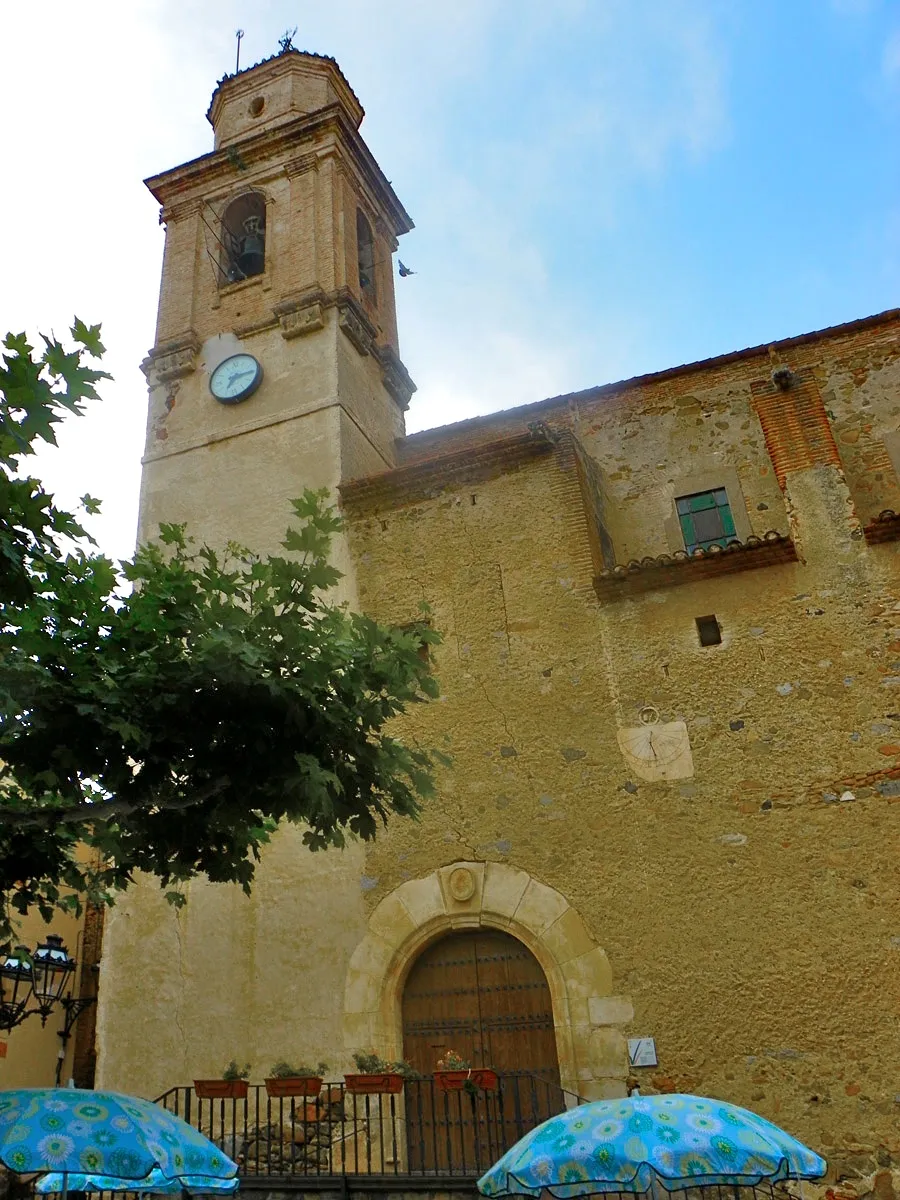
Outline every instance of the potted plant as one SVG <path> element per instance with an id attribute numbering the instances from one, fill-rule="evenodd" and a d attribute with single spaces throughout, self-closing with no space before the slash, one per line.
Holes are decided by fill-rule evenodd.
<path id="1" fill-rule="evenodd" d="M 477 1090 L 497 1090 L 499 1083 L 497 1073 L 491 1068 L 472 1068 L 470 1063 L 451 1049 L 446 1051 L 444 1055 L 438 1060 L 434 1074 L 435 1086 L 440 1090 L 447 1091 L 464 1089 L 473 1092 Z"/>
<path id="2" fill-rule="evenodd" d="M 405 1080 L 417 1078 L 418 1074 L 408 1063 L 401 1061 L 386 1061 L 373 1052 L 358 1051 L 352 1056 L 358 1073 L 344 1075 L 346 1090 L 351 1093 L 374 1094 L 384 1094 L 399 1093 L 402 1089 Z"/>
<path id="3" fill-rule="evenodd" d="M 194 1079 L 194 1090 L 199 1099 L 245 1099 L 247 1095 L 250 1064 L 245 1064 L 242 1070 L 238 1066 L 236 1060 L 232 1059 L 225 1069 L 220 1079 Z"/>
<path id="4" fill-rule="evenodd" d="M 320 1092 L 324 1076 L 329 1069 L 327 1063 L 320 1061 L 314 1069 L 307 1066 L 294 1066 L 284 1061 L 280 1061 L 271 1068 L 269 1077 L 265 1077 L 265 1084 L 268 1095 L 275 1098 L 295 1096 L 317 1096 Z"/>

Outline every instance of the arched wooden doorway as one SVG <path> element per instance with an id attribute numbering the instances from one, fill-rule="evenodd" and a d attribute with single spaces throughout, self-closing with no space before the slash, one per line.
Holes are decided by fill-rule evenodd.
<path id="1" fill-rule="evenodd" d="M 491 1067 L 502 1076 L 502 1095 L 458 1093 L 450 1097 L 438 1097 L 437 1104 L 414 1102 L 407 1111 L 416 1114 L 417 1129 L 409 1128 L 410 1165 L 439 1170 L 447 1157 L 481 1167 L 480 1159 L 513 1144 L 523 1132 L 523 1119 L 530 1126 L 559 1110 L 562 1097 L 550 990 L 541 966 L 528 948 L 508 933 L 484 928 L 446 935 L 423 951 L 409 973 L 402 998 L 403 1056 L 424 1076 L 432 1076 L 438 1059 L 450 1048 L 475 1067 Z"/>

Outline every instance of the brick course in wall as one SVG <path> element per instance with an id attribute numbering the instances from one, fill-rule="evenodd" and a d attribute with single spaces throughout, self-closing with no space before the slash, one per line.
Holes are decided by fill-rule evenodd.
<path id="1" fill-rule="evenodd" d="M 783 487 L 788 473 L 817 466 L 840 464 L 840 457 L 815 379 L 809 371 L 803 376 L 797 375 L 785 391 L 769 381 L 754 383 L 751 388 L 768 450 L 779 484 Z"/>

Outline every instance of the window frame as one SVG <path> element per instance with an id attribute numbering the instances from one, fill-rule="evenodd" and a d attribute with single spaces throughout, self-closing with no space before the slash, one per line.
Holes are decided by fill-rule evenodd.
<path id="1" fill-rule="evenodd" d="M 731 542 L 739 541 L 732 507 L 726 487 L 715 487 L 674 497 L 676 516 L 686 552 L 692 554 L 699 550 L 707 551 L 717 545 L 723 548 Z M 719 518 L 721 532 L 701 537 L 703 530 L 698 528 L 698 515 L 713 513 Z"/>

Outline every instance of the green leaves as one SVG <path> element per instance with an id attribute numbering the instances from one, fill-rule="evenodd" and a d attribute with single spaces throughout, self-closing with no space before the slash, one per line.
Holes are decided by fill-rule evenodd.
<path id="1" fill-rule="evenodd" d="M 0 380 L 0 882 L 6 912 L 77 905 L 82 895 L 105 901 L 140 870 L 156 874 L 172 903 L 183 903 L 182 883 L 198 874 L 250 888 L 261 849 L 284 819 L 301 825 L 311 848 L 343 845 L 347 835 L 371 838 L 392 813 L 412 817 L 433 788 L 435 756 L 390 737 L 387 725 L 409 705 L 438 695 L 427 650 L 441 639 L 424 618 L 412 628 L 392 630 L 328 602 L 327 594 L 341 576 L 329 561 L 331 541 L 342 525 L 325 492 L 306 491 L 292 503 L 293 517 L 280 556 L 261 557 L 236 544 L 221 550 L 195 545 L 184 526 L 162 525 L 158 541 L 117 566 L 95 552 L 75 516 L 58 509 L 38 482 L 17 474 L 18 461 L 40 440 L 50 440 L 64 410 L 79 412 L 103 373 L 84 366 L 84 356 L 103 353 L 98 328 L 74 322 L 74 351 L 49 338 L 40 357 L 22 335 L 7 338 Z M 98 502 L 86 494 L 83 509 L 95 513 Z"/>
<path id="2" fill-rule="evenodd" d="M 105 352 L 105 348 L 100 340 L 101 325 L 87 326 L 76 316 L 71 331 L 73 339 L 81 344 L 92 357 L 101 358 Z"/>

